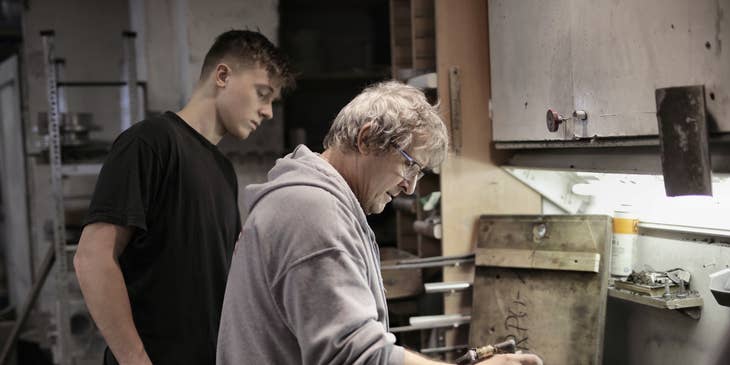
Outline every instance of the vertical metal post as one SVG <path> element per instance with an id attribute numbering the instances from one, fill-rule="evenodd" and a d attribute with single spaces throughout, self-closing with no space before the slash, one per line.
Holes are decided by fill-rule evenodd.
<path id="1" fill-rule="evenodd" d="M 63 119 L 63 115 L 68 112 L 68 105 L 66 96 L 66 92 L 65 88 L 61 87 L 57 87 L 57 91 L 58 111 L 61 116 L 61 120 Z M 64 78 L 65 66 L 65 58 L 55 58 L 53 61 L 55 69 L 56 75 L 56 83 L 60 82 Z"/>
<path id="2" fill-rule="evenodd" d="M 54 44 L 55 32 L 51 30 L 40 31 L 43 45 L 48 105 L 49 159 L 51 170 L 51 188 L 53 212 L 53 244 L 55 249 L 56 263 L 57 298 L 56 303 L 56 343 L 58 351 L 57 363 L 64 365 L 70 365 L 70 359 L 67 355 L 68 347 L 68 325 L 66 309 L 68 283 L 68 261 L 66 256 L 65 218 L 64 214 L 61 163 L 60 122 L 56 68 L 54 64 Z"/>
<path id="3" fill-rule="evenodd" d="M 122 79 L 127 83 L 122 89 L 121 106 L 121 113 L 122 117 L 121 124 L 121 130 L 125 130 L 138 120 L 142 119 L 139 111 L 138 88 L 138 80 L 137 76 L 135 43 L 136 39 L 136 32 L 130 31 L 125 31 L 122 33 L 123 39 L 123 45 L 124 51 L 123 58 L 124 62 L 122 72 Z"/>

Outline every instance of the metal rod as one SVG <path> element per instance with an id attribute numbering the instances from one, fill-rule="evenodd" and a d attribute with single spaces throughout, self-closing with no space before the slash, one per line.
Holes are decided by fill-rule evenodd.
<path id="1" fill-rule="evenodd" d="M 55 248 L 50 245 L 42 263 L 36 280 L 27 296 L 26 300 L 19 317 L 16 321 L 7 340 L 6 340 L 1 354 L 0 355 L 0 365 L 6 365 L 10 354 L 19 335 L 21 330 L 27 319 L 48 276 L 55 260 Z"/>
<path id="2" fill-rule="evenodd" d="M 467 254 L 469 255 L 447 256 L 443 256 L 414 259 L 410 259 L 398 261 L 393 265 L 387 265 L 381 266 L 381 270 L 415 269 L 420 268 L 440 267 L 449 266 L 459 266 L 463 264 L 475 263 L 474 254 Z"/>
<path id="3" fill-rule="evenodd" d="M 461 350 L 469 348 L 469 345 L 465 344 L 461 345 L 447 346 L 442 347 L 424 348 L 422 348 L 419 352 L 423 354 L 431 354 L 447 352 Z"/>
<path id="4" fill-rule="evenodd" d="M 467 260 L 450 260 L 431 262 L 415 264 L 403 264 L 389 265 L 381 266 L 381 270 L 396 270 L 415 269 L 437 267 L 442 267 L 453 266 L 457 267 L 463 264 L 473 264 L 475 259 L 469 259 Z"/>
<path id="5" fill-rule="evenodd" d="M 472 286 L 472 282 L 435 282 L 433 283 L 424 283 L 424 288 L 426 293 L 438 293 L 459 291 L 468 289 Z"/>
<path id="6" fill-rule="evenodd" d="M 422 258 L 406 259 L 397 261 L 398 264 L 409 264 L 422 263 L 443 261 L 452 260 L 467 260 L 471 259 L 472 261 L 475 257 L 475 254 L 471 253 L 469 254 L 460 255 L 442 256 L 437 256 Z"/>
<path id="7" fill-rule="evenodd" d="M 465 324 L 469 324 L 471 320 L 471 316 L 463 316 L 456 319 L 452 318 L 444 319 L 436 319 L 428 321 L 421 322 L 414 325 L 395 327 L 390 328 L 389 331 L 393 333 L 432 329 L 450 327 L 458 327 Z"/>

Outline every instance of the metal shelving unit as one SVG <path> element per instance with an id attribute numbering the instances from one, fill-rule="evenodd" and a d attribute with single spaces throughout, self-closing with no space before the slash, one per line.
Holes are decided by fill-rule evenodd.
<path id="1" fill-rule="evenodd" d="M 41 31 L 47 103 L 48 136 L 46 142 L 38 146 L 40 150 L 26 155 L 29 173 L 28 181 L 33 202 L 41 201 L 35 208 L 37 214 L 32 215 L 30 224 L 33 233 L 31 249 L 41 251 L 47 246 L 46 253 L 34 280 L 33 287 L 26 299 L 10 338 L 5 344 L 0 364 L 4 364 L 18 337 L 35 342 L 42 348 L 50 348 L 54 363 L 61 365 L 74 365 L 98 362 L 106 346 L 87 310 L 72 265 L 77 242 L 68 242 L 75 235 L 70 231 L 81 227 L 68 227 L 69 202 L 80 198 L 68 195 L 69 185 L 77 179 L 87 179 L 97 177 L 102 166 L 98 158 L 98 147 L 93 153 L 96 158 L 87 158 L 91 152 L 75 146 L 65 149 L 62 122 L 62 115 L 68 116 L 66 92 L 72 88 L 76 89 L 121 88 L 119 104 L 121 110 L 119 130 L 127 129 L 134 122 L 142 119 L 147 109 L 146 83 L 137 81 L 135 42 L 136 33 L 129 31 L 122 32 L 124 60 L 121 81 L 77 81 L 61 80 L 66 61 L 55 57 L 55 32 L 50 30 Z M 52 285 L 44 285 L 47 279 L 53 277 Z M 45 173 L 49 173 L 49 184 L 44 181 Z M 28 316 L 32 310 L 37 310 L 38 315 Z M 75 158 L 64 161 L 71 153 Z M 32 132 L 40 133 L 40 127 Z"/>

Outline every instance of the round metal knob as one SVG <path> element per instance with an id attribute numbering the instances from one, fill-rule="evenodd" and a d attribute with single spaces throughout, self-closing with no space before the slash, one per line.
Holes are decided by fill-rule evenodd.
<path id="1" fill-rule="evenodd" d="M 568 119 L 564 117 L 557 112 L 551 109 L 547 109 L 546 118 L 547 129 L 551 132 L 557 132 L 560 124 Z"/>
<path id="2" fill-rule="evenodd" d="M 586 120 L 588 116 L 587 112 L 586 112 L 583 110 L 575 110 L 573 113 L 573 118 L 580 120 Z"/>

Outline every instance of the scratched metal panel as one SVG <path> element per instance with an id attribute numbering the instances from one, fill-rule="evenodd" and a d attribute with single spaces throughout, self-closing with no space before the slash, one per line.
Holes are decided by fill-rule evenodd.
<path id="1" fill-rule="evenodd" d="M 522 216 L 481 216 L 479 223 L 477 248 L 508 248 L 524 250 L 527 256 L 533 249 L 592 252 L 601 254 L 599 273 L 483 267 L 476 268 L 474 285 L 470 345 L 479 346 L 514 338 L 520 349 L 540 354 L 546 364 L 582 365 L 591 364 L 601 364 L 607 295 L 608 268 L 610 256 L 611 224 L 610 217 L 594 215 L 567 215 L 545 216 L 526 215 Z M 540 239 L 539 232 L 543 224 L 545 229 L 545 235 Z"/>
<path id="2" fill-rule="evenodd" d="M 589 117 L 585 129 L 577 131 L 580 137 L 654 135 L 658 133 L 656 116 L 655 89 L 669 87 L 704 84 L 706 89 L 707 108 L 718 124 L 710 126 L 710 132 L 730 131 L 730 46 L 730 21 L 727 16 L 730 12 L 730 0 L 624 0 L 600 1 L 574 0 L 572 15 L 573 33 L 572 44 L 575 108 L 587 110 Z"/>
<path id="3" fill-rule="evenodd" d="M 571 58 L 570 0 L 544 1 L 534 0 L 526 1 L 489 0 L 489 19 L 493 133 L 495 141 L 524 140 L 564 139 L 563 129 L 554 134 L 547 131 L 545 120 L 546 110 L 552 107 L 564 113 L 573 107 Z"/>
<path id="4" fill-rule="evenodd" d="M 658 88 L 705 84 L 710 132 L 730 132 L 730 46 L 727 41 L 730 37 L 730 0 L 575 0 L 554 2 L 490 0 L 490 50 L 492 78 L 494 141 L 536 140 L 657 135 L 656 108 L 653 91 Z M 548 108 L 554 108 L 563 115 L 570 115 L 575 109 L 588 111 L 587 122 L 565 122 L 557 133 L 549 133 L 545 126 L 545 113 Z"/>

